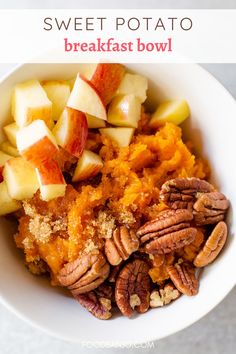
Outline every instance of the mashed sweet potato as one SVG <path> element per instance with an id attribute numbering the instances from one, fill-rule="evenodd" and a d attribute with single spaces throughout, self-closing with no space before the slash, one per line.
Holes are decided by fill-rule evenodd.
<path id="1" fill-rule="evenodd" d="M 94 147 L 104 161 L 104 165 L 100 175 L 90 180 L 67 187 L 66 196 L 47 203 L 41 201 L 38 194 L 31 200 L 24 202 L 24 215 L 20 220 L 19 231 L 15 238 L 17 245 L 24 249 L 27 264 L 40 263 L 40 270 L 44 261 L 51 271 L 52 275 L 56 274 L 65 262 L 74 260 L 80 252 L 87 252 L 94 248 L 102 248 L 106 237 L 110 237 L 111 233 L 117 225 L 128 225 L 138 229 L 140 224 L 155 217 L 157 213 L 165 208 L 164 204 L 159 201 L 159 188 L 166 180 L 177 177 L 195 177 L 207 179 L 209 171 L 207 165 L 203 160 L 195 157 L 181 138 L 181 128 L 169 123 L 167 123 L 156 132 L 147 132 L 143 129 L 138 129 L 130 145 L 125 148 L 119 148 L 112 141 L 105 137 L 94 138 Z M 165 278 L 165 274 L 159 275 Z M 152 276 L 155 278 L 155 271 Z"/>

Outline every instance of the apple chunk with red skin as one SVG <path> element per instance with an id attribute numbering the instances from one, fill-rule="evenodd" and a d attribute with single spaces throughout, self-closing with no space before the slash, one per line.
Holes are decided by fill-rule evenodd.
<path id="1" fill-rule="evenodd" d="M 109 103 L 115 94 L 123 78 L 125 73 L 125 69 L 123 65 L 115 63 L 99 63 L 97 64 L 92 64 L 88 66 L 88 70 L 85 74 L 87 79 L 91 81 L 91 82 L 97 90 L 106 106 Z"/>
<path id="2" fill-rule="evenodd" d="M 88 133 L 88 128 L 87 119 L 84 113 L 72 108 L 66 107 L 58 121 L 52 131 L 55 137 L 58 144 L 71 154 L 79 158 L 83 151 L 85 146 Z"/>
<path id="3" fill-rule="evenodd" d="M 45 201 L 48 201 L 52 199 L 64 196 L 66 188 L 66 184 L 62 173 L 57 162 L 55 160 L 51 159 L 52 160 L 47 160 L 41 163 L 39 167 L 35 169 L 37 175 L 40 188 L 41 199 Z"/>
<path id="4" fill-rule="evenodd" d="M 34 164 L 35 167 L 37 167 L 44 161 L 48 159 L 52 159 L 53 156 L 57 153 L 58 149 L 57 143 L 55 138 L 52 133 L 48 128 L 43 120 L 35 120 L 29 125 L 19 130 L 17 134 L 17 146 L 20 153 L 24 158 Z"/>
<path id="5" fill-rule="evenodd" d="M 67 107 L 69 107 L 91 115 L 100 119 L 107 120 L 106 109 L 102 99 L 96 89 L 91 82 L 90 82 L 84 77 L 78 74 L 71 93 L 67 103 Z"/>

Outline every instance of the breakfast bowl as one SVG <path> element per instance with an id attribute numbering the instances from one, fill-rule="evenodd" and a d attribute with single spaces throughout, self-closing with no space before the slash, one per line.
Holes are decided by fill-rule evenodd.
<path id="1" fill-rule="evenodd" d="M 29 273 L 24 264 L 22 253 L 16 248 L 13 237 L 17 225 L 8 218 L 0 218 L 0 298 L 3 304 L 26 321 L 54 336 L 68 341 L 82 343 L 101 343 L 112 346 L 129 345 L 158 340 L 181 330 L 197 321 L 211 310 L 226 296 L 236 283 L 236 276 L 232 270 L 236 267 L 236 249 L 234 211 L 236 207 L 236 190 L 235 186 L 236 170 L 233 158 L 233 153 L 236 149 L 236 140 L 234 136 L 236 109 L 235 101 L 220 83 L 198 65 L 188 64 L 130 64 L 126 67 L 132 72 L 138 73 L 147 77 L 149 82 L 147 105 L 150 111 L 154 110 L 158 103 L 166 99 L 185 98 L 189 104 L 191 111 L 191 117 L 182 124 L 184 139 L 191 140 L 197 155 L 204 157 L 210 164 L 212 173 L 210 181 L 223 193 L 230 199 L 230 209 L 227 215 L 227 223 L 229 227 L 229 234 L 226 245 L 219 257 L 200 274 L 201 279 L 199 293 L 193 297 L 183 296 L 169 306 L 165 306 L 128 319 L 117 314 L 110 321 L 100 321 L 84 310 L 64 289 L 50 286 L 49 279 L 42 277 L 37 277 Z M 13 88 L 17 83 L 33 79 L 42 80 L 69 80 L 85 70 L 86 66 L 82 64 L 26 64 L 17 67 L 1 80 L 0 89 L 1 104 L 0 117 L 0 127 L 6 125 L 10 116 L 10 101 Z M 1 141 L 3 136 L 1 131 Z"/>

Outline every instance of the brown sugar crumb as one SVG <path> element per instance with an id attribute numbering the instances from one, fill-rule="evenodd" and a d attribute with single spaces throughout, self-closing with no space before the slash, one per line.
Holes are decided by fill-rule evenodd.
<path id="1" fill-rule="evenodd" d="M 33 219 L 32 217 L 29 222 L 29 230 L 34 237 L 35 237 L 36 241 L 38 241 L 42 243 L 46 243 L 50 240 L 52 232 L 52 229 L 50 223 L 50 218 L 46 216 L 47 217 L 44 217 L 38 214 L 36 214 Z"/>
<path id="2" fill-rule="evenodd" d="M 94 244 L 94 242 L 90 239 L 89 238 L 86 242 L 85 247 L 83 251 L 85 253 L 89 253 L 95 250 L 96 249 L 98 249 L 98 246 Z"/>
<path id="3" fill-rule="evenodd" d="M 127 210 L 123 210 L 125 211 L 120 212 L 118 216 L 118 222 L 125 225 L 131 225 L 136 223 L 136 220 L 133 214 L 131 214 L 133 213 Z"/>
<path id="4" fill-rule="evenodd" d="M 22 243 L 24 247 L 24 248 L 30 250 L 28 249 L 33 249 L 34 247 L 33 241 L 28 237 L 25 237 L 22 242 Z"/>
<path id="5" fill-rule="evenodd" d="M 115 222 L 115 218 L 109 212 L 105 211 L 99 211 L 97 219 L 95 219 L 92 223 L 96 228 L 97 229 L 97 233 L 99 238 L 111 238 L 112 236 L 112 234 L 116 226 Z"/>

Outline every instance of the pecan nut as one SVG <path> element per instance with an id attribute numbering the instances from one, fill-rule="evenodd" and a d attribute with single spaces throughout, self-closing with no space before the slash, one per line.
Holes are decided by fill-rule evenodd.
<path id="1" fill-rule="evenodd" d="M 193 208 L 194 219 L 197 225 L 201 225 L 214 224 L 224 219 L 225 215 L 226 212 L 229 207 L 229 202 L 223 194 L 218 192 L 210 192 L 212 193 L 207 193 L 200 196 L 196 202 L 194 203 Z"/>
<path id="2" fill-rule="evenodd" d="M 161 188 L 160 195 L 160 200 L 161 200 L 172 209 L 192 209 L 193 205 L 198 197 L 200 195 L 206 193 L 212 192 L 216 189 L 209 183 L 206 181 L 193 177 L 191 178 L 178 178 L 170 180 L 164 183 Z"/>
<path id="3" fill-rule="evenodd" d="M 109 319 L 112 315 L 111 311 L 112 307 L 111 301 L 112 293 L 112 289 L 111 287 L 101 288 L 102 284 L 101 286 L 94 290 L 87 293 L 75 295 L 75 299 L 84 307 L 96 317 L 103 320 Z"/>
<path id="4" fill-rule="evenodd" d="M 123 315 L 131 317 L 135 308 L 139 313 L 143 313 L 147 311 L 149 307 L 150 287 L 150 278 L 148 273 L 149 269 L 148 264 L 144 261 L 139 259 L 135 259 L 124 266 L 120 272 L 116 282 L 115 293 L 115 297 L 117 305 Z"/>
<path id="5" fill-rule="evenodd" d="M 137 236 L 140 237 L 140 242 L 141 244 L 150 240 L 151 239 L 162 236 L 186 228 L 190 226 L 190 222 L 193 218 L 192 212 L 188 210 L 184 209 L 180 209 L 176 210 L 167 210 L 163 211 L 158 214 L 157 218 L 148 222 L 141 226 L 137 232 Z"/>
<path id="6" fill-rule="evenodd" d="M 182 293 L 186 295 L 191 296 L 196 295 L 198 292 L 198 288 L 199 286 L 198 281 L 195 275 L 195 268 L 189 264 L 185 263 L 181 264 L 176 263 L 175 265 L 172 265 L 167 268 L 167 270 L 170 276 L 170 278 L 178 290 Z"/>
<path id="7" fill-rule="evenodd" d="M 221 221 L 216 225 L 211 234 L 207 240 L 203 248 L 198 254 L 194 260 L 194 265 L 197 267 L 203 267 L 214 261 L 221 251 L 226 241 L 227 237 L 227 226 L 225 222 Z"/>
<path id="8" fill-rule="evenodd" d="M 106 239 L 105 246 L 105 253 L 108 260 L 110 264 L 115 266 L 116 265 L 120 264 L 122 260 L 126 260 L 132 253 L 138 250 L 139 246 L 139 241 L 134 231 L 124 226 L 119 226 L 121 227 L 116 228 L 113 233 L 112 238 Z"/>
<path id="9" fill-rule="evenodd" d="M 168 304 L 174 300 L 175 300 L 180 297 L 181 294 L 178 289 L 176 289 L 174 285 L 169 283 L 170 284 L 167 284 L 162 288 L 155 290 L 152 291 L 150 297 L 150 307 L 154 308 L 159 307 L 161 307 Z"/>
<path id="10" fill-rule="evenodd" d="M 193 242 L 197 234 L 197 229 L 192 227 L 188 227 L 178 231 L 174 232 L 153 240 L 153 241 L 149 242 L 145 247 L 145 251 L 148 253 L 155 254 L 166 254 L 190 244 Z"/>
<path id="11" fill-rule="evenodd" d="M 80 294 L 88 292 L 96 288 L 108 277 L 109 273 L 110 267 L 102 253 L 98 251 L 94 251 L 77 258 L 75 261 L 66 264 L 61 270 L 58 275 L 58 279 L 60 284 L 67 287 L 71 291 L 74 296 Z"/>
<path id="12" fill-rule="evenodd" d="M 156 254 L 163 254 L 171 252 L 175 250 L 183 247 L 191 243 L 195 238 L 197 231 L 195 228 L 190 227 L 190 223 L 193 218 L 192 212 L 186 209 L 180 209 L 176 210 L 166 210 L 160 213 L 157 218 L 145 224 L 138 230 L 137 234 L 140 238 L 140 242 L 145 244 L 144 249 L 147 253 Z"/>

